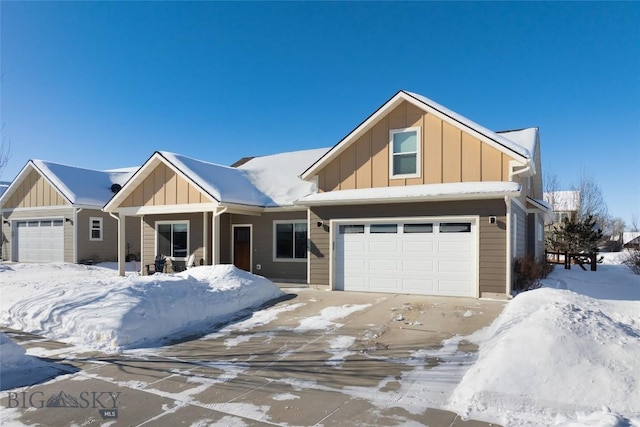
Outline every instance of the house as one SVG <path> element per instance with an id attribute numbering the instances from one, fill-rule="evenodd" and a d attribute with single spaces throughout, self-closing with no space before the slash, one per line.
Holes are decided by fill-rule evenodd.
<path id="1" fill-rule="evenodd" d="M 104 205 L 137 168 L 120 169 L 105 171 L 92 170 L 39 160 L 30 160 L 0 197 L 0 210 L 2 217 L 2 259 L 19 262 L 68 262 L 117 261 L 117 220 L 101 210 Z M 131 224 L 128 237 L 130 255 L 139 252 L 139 225 Z"/>
<path id="2" fill-rule="evenodd" d="M 635 231 L 633 232 L 624 232 L 622 236 L 622 240 L 623 248 L 640 250 L 640 232 Z"/>
<path id="3" fill-rule="evenodd" d="M 575 190 L 567 190 L 561 191 L 545 192 L 543 196 L 546 203 L 550 206 L 552 213 L 548 220 L 546 222 L 547 227 L 550 228 L 561 223 L 565 220 L 575 217 L 578 213 L 580 205 L 580 192 Z"/>
<path id="4" fill-rule="evenodd" d="M 329 289 L 481 297 L 510 295 L 513 260 L 528 254 L 544 256 L 544 218 L 549 209 L 543 200 L 538 128 L 493 132 L 422 96 L 400 90 L 332 148 L 245 158 L 231 168 L 167 152 L 155 152 L 105 206 L 103 210 L 119 217 L 119 246 L 120 274 L 124 274 L 128 223 L 141 222 L 141 259 L 148 264 L 161 253 L 174 262 L 183 262 L 191 254 L 202 264 L 232 263 L 241 268 L 277 280 L 302 281 Z"/>

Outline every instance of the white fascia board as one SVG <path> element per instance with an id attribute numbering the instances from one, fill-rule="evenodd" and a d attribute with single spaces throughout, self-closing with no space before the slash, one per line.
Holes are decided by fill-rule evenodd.
<path id="1" fill-rule="evenodd" d="M 9 213 L 32 212 L 56 210 L 67 210 L 72 211 L 75 207 L 72 205 L 58 205 L 56 206 L 29 207 L 25 208 L 3 208 L 0 212 L 5 213 Z M 100 208 L 94 208 L 92 209 L 100 210 Z"/>
<path id="2" fill-rule="evenodd" d="M 138 216 L 142 215 L 165 214 L 199 213 L 200 212 L 215 212 L 219 205 L 216 203 L 205 203 L 203 204 L 190 204 L 172 205 L 150 206 L 132 207 L 116 208 L 113 212 L 122 214 L 125 216 Z"/>
<path id="3" fill-rule="evenodd" d="M 520 191 L 512 191 L 510 192 L 484 193 L 466 194 L 431 196 L 401 197 L 393 197 L 358 199 L 340 199 L 312 201 L 299 201 L 301 206 L 349 205 L 384 204 L 427 202 L 457 201 L 466 200 L 478 200 L 501 199 L 507 196 L 518 196 Z"/>

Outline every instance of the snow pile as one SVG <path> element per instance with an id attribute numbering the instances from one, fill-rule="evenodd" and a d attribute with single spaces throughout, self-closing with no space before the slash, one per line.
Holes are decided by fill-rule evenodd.
<path id="1" fill-rule="evenodd" d="M 119 278 L 113 270 L 98 267 L 63 264 L 41 264 L 37 265 L 16 265 L 15 269 L 2 271 L 2 324 L 8 327 L 34 333 L 80 346 L 111 351 L 140 347 L 156 346 L 182 337 L 199 334 L 217 324 L 229 321 L 245 310 L 257 307 L 283 294 L 278 287 L 265 278 L 248 273 L 229 265 L 197 267 L 178 274 L 158 274 L 151 276 L 131 275 Z"/>
<path id="2" fill-rule="evenodd" d="M 521 294 L 514 298 L 491 326 L 476 333 L 466 339 L 480 345 L 478 360 L 468 371 L 450 397 L 447 408 L 467 417 L 508 425 L 592 425 L 609 426 L 640 425 L 640 301 L 632 297 L 640 294 L 640 278 L 630 273 L 625 266 L 599 266 L 597 272 L 586 272 L 577 268 L 567 271 L 557 268 L 546 282 L 553 285 L 561 284 L 563 289 L 543 288 Z"/>

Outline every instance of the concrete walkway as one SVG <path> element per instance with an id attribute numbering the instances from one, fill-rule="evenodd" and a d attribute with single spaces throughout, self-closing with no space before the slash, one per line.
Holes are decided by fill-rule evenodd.
<path id="1" fill-rule="evenodd" d="M 463 420 L 454 413 L 436 409 L 460 380 L 460 365 L 473 363 L 475 347 L 463 341 L 449 353 L 441 349 L 442 341 L 455 335 L 467 335 L 491 323 L 504 307 L 504 302 L 468 299 L 342 292 L 287 288 L 287 298 L 257 313 L 251 318 L 230 325 L 207 336 L 189 340 L 167 347 L 129 351 L 119 354 L 89 352 L 21 332 L 3 330 L 32 354 L 41 356 L 57 364 L 61 375 L 54 379 L 30 386 L 0 392 L 1 418 L 9 426 L 12 420 L 23 424 L 52 426 L 100 424 L 136 426 L 275 425 L 379 425 L 484 426 L 489 424 Z"/>

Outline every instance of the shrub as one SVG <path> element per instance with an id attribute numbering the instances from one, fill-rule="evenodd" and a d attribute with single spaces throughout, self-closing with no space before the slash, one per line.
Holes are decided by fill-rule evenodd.
<path id="1" fill-rule="evenodd" d="M 640 250 L 630 250 L 628 255 L 624 261 L 622 262 L 626 265 L 632 270 L 635 274 L 640 275 Z"/>
<path id="2" fill-rule="evenodd" d="M 553 265 L 546 260 L 546 258 L 536 259 L 532 254 L 525 257 L 516 259 L 514 263 L 514 291 L 525 291 L 538 288 L 540 287 L 540 280 L 547 277 L 553 270 Z"/>

